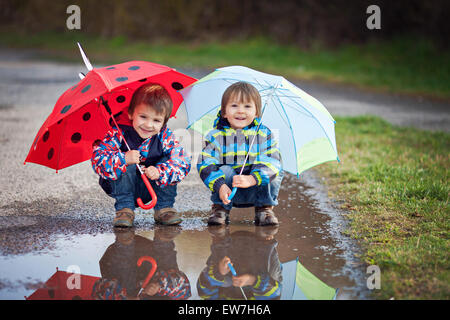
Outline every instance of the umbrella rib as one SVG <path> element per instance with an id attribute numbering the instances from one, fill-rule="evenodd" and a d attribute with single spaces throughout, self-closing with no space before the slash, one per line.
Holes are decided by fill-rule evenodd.
<path id="1" fill-rule="evenodd" d="M 294 100 L 296 99 L 301 99 L 299 100 L 304 101 L 307 103 L 309 107 L 317 109 L 313 106 L 307 101 L 301 97 L 297 96 L 289 96 L 280 94 L 277 96 L 280 96 L 284 98 L 289 98 L 293 102 L 310 114 L 313 118 L 313 116 L 310 111 L 309 111 L 302 105 L 298 102 Z M 298 112 L 302 112 L 301 111 L 291 106 L 288 106 L 292 109 Z M 330 117 L 333 118 L 331 115 L 330 113 Z M 287 89 L 282 89 L 285 90 Z"/>
<path id="2" fill-rule="evenodd" d="M 319 120 L 305 108 L 299 104 L 304 110 L 308 112 L 311 116 L 319 125 L 322 130 L 327 138 L 333 149 L 334 150 L 333 144 L 332 143 L 326 131 L 323 127 Z M 287 117 L 287 114 L 281 102 L 281 101 L 278 96 L 276 96 L 280 104 L 283 108 L 283 109 Z M 298 103 L 293 100 L 292 101 L 297 104 L 298 104 Z"/>
<path id="3" fill-rule="evenodd" d="M 195 123 L 200 120 L 207 114 L 209 113 L 216 108 L 220 107 L 218 106 L 220 105 L 217 105 L 213 107 L 204 113 L 199 117 L 196 120 L 192 121 L 190 125 L 188 125 L 187 129 L 188 129 Z"/>
<path id="4" fill-rule="evenodd" d="M 278 97 L 279 96 L 276 96 L 279 103 L 281 107 L 282 108 L 288 122 L 291 132 L 291 136 L 293 141 L 295 154 L 296 164 L 297 178 L 299 174 L 297 156 L 297 151 L 295 139 L 293 133 L 293 129 L 287 113 L 286 112 L 283 105 Z M 275 105 L 276 105 L 275 101 L 272 99 L 274 99 L 273 96 L 271 98 L 274 104 Z"/>

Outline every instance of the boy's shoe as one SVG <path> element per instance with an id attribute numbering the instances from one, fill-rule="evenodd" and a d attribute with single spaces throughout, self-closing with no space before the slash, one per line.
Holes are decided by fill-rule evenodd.
<path id="1" fill-rule="evenodd" d="M 263 228 L 255 227 L 255 233 L 257 237 L 259 239 L 268 241 L 274 239 L 274 238 L 278 231 L 279 227 L 278 225 L 274 225 L 272 226 L 267 226 Z"/>
<path id="2" fill-rule="evenodd" d="M 208 228 L 208 230 L 210 234 L 213 239 L 224 239 L 228 234 L 229 236 L 229 231 L 228 229 L 229 227 L 223 224 L 219 225 L 210 225 Z"/>
<path id="3" fill-rule="evenodd" d="M 181 232 L 181 227 L 177 225 L 173 226 L 161 226 L 155 227 L 154 232 L 154 240 L 157 240 L 165 242 L 169 242 L 174 240 Z"/>
<path id="4" fill-rule="evenodd" d="M 125 208 L 116 212 L 116 216 L 114 220 L 113 221 L 113 226 L 116 227 L 131 227 L 133 226 L 134 218 L 134 211 L 129 208 Z"/>
<path id="5" fill-rule="evenodd" d="M 225 209 L 219 204 L 213 204 L 210 216 L 208 220 L 208 225 L 221 225 L 228 224 L 229 222 L 229 215 L 230 211 Z"/>
<path id="6" fill-rule="evenodd" d="M 255 225 L 260 226 L 279 225 L 278 219 L 276 217 L 274 212 L 273 211 L 273 206 L 265 206 L 261 207 L 255 207 Z"/>
<path id="7" fill-rule="evenodd" d="M 130 245 L 133 241 L 135 237 L 135 229 L 133 228 L 114 228 L 114 233 L 116 237 L 116 242 L 121 244 L 124 245 Z"/>
<path id="8" fill-rule="evenodd" d="M 154 218 L 156 223 L 164 225 L 176 225 L 182 222 L 182 220 L 180 216 L 177 211 L 173 208 L 164 208 L 159 210 L 155 210 Z"/>

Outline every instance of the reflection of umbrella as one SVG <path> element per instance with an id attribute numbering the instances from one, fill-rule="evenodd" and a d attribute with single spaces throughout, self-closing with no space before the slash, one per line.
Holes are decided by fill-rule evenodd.
<path id="1" fill-rule="evenodd" d="M 91 300 L 91 293 L 95 282 L 101 278 L 85 275 L 81 275 L 59 271 L 57 267 L 57 270 L 45 284 L 45 287 L 38 289 L 28 297 L 26 297 L 26 300 L 74 300 L 76 299 Z M 69 285 L 73 282 L 68 278 L 76 276 L 80 280 L 79 284 L 74 281 L 76 285 Z"/>
<path id="2" fill-rule="evenodd" d="M 282 264 L 283 287 L 281 296 L 281 300 L 335 300 L 338 290 L 328 286 L 309 271 L 301 264 L 298 259 L 296 259 Z"/>
<path id="3" fill-rule="evenodd" d="M 320 102 L 280 76 L 276 76 L 256 71 L 249 68 L 238 66 L 220 68 L 186 88 L 180 91 L 185 101 L 189 127 L 204 134 L 213 128 L 213 122 L 220 107 L 222 96 L 227 87 L 236 82 L 241 81 L 250 83 L 259 91 L 262 101 L 262 113 L 261 122 L 273 132 L 279 131 L 279 146 L 283 159 L 283 169 L 298 175 L 302 172 L 316 165 L 327 161 L 338 160 L 334 129 L 334 119 Z M 255 145 L 253 150 L 251 141 L 249 151 L 257 152 Z M 241 167 L 244 168 L 247 157 Z"/>
<path id="4" fill-rule="evenodd" d="M 171 116 L 174 116 L 182 100 L 182 96 L 176 91 L 196 80 L 169 67 L 144 61 L 133 61 L 102 68 L 93 68 L 88 64 L 89 72 L 80 82 L 67 90 L 58 100 L 52 112 L 48 117 L 38 132 L 25 161 L 40 164 L 58 170 L 84 161 L 92 157 L 92 143 L 98 139 L 103 139 L 106 133 L 110 128 L 110 117 L 128 108 L 132 95 L 136 89 L 146 83 L 157 83 L 163 86 L 169 93 L 173 102 L 173 110 Z M 147 188 L 151 189 L 150 183 L 146 183 Z M 146 182 L 146 178 L 143 173 L 142 177 Z"/>

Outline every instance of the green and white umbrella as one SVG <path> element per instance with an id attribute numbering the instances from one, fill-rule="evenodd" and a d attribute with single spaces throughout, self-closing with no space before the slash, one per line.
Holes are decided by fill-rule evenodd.
<path id="1" fill-rule="evenodd" d="M 231 84 L 240 81 L 244 81 L 253 85 L 260 93 L 262 100 L 262 110 L 261 123 L 270 129 L 273 133 L 278 134 L 278 141 L 283 163 L 283 169 L 297 175 L 314 166 L 328 161 L 339 160 L 337 151 L 334 127 L 335 121 L 325 107 L 316 99 L 294 85 L 283 77 L 260 72 L 243 66 L 231 66 L 218 69 L 187 87 L 179 91 L 183 97 L 185 102 L 188 121 L 188 126 L 204 135 L 213 128 L 213 123 L 220 109 L 221 99 L 224 92 Z"/>
<path id="2" fill-rule="evenodd" d="M 297 259 L 282 264 L 282 287 L 281 300 L 335 300 L 339 289 L 334 289 L 323 282 L 302 265 L 297 258 Z"/>

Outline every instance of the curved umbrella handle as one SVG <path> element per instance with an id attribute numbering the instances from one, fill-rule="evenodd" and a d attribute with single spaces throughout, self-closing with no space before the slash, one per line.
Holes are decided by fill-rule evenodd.
<path id="1" fill-rule="evenodd" d="M 232 191 L 229 197 L 228 196 L 228 200 L 231 200 L 235 195 L 237 191 L 237 187 L 233 187 Z"/>
<path id="2" fill-rule="evenodd" d="M 152 199 L 150 203 L 146 205 L 147 204 L 144 204 L 141 198 L 139 198 L 137 199 L 137 203 L 139 206 L 140 207 L 145 210 L 148 210 L 152 208 L 156 205 L 157 199 L 157 198 L 156 194 L 149 181 L 147 177 L 144 173 L 141 173 L 141 177 L 143 180 L 149 192 Z"/>
<path id="3" fill-rule="evenodd" d="M 157 268 L 157 264 L 154 258 L 149 256 L 143 256 L 139 258 L 137 262 L 137 266 L 140 267 L 144 261 L 147 261 L 151 263 L 152 267 L 150 271 L 147 275 L 141 287 L 141 289 L 139 293 L 140 294 L 143 290 L 148 284 L 148 283 L 153 276 Z"/>

